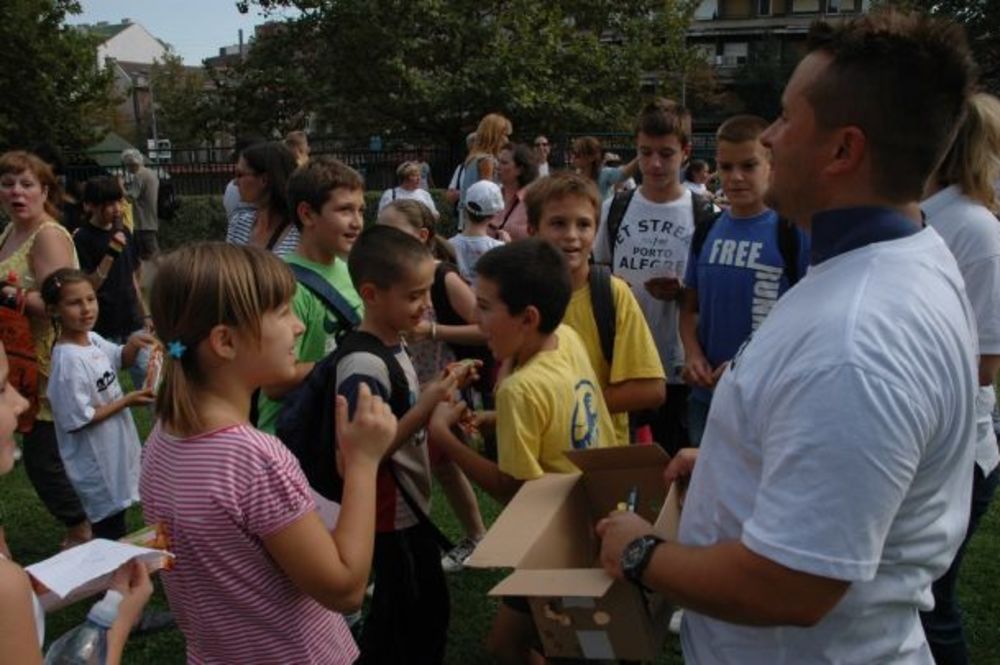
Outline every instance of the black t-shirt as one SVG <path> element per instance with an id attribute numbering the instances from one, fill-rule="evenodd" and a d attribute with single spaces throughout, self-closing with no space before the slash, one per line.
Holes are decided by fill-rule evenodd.
<path id="1" fill-rule="evenodd" d="M 99 306 L 99 313 L 94 331 L 106 338 L 125 337 L 143 326 L 143 320 L 133 282 L 133 274 L 141 264 L 132 235 L 127 229 L 122 229 L 127 241 L 126 247 L 115 260 L 97 294 Z M 86 221 L 73 235 L 81 269 L 88 273 L 93 273 L 106 253 L 113 231 L 99 228 Z"/>

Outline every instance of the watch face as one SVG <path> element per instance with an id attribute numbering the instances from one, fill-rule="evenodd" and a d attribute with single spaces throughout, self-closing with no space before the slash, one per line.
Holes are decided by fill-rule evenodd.
<path id="1" fill-rule="evenodd" d="M 649 547 L 649 543 L 646 538 L 638 538 L 630 543 L 623 552 L 621 558 L 621 564 L 624 572 L 628 576 L 640 565 L 644 558 L 646 551 Z"/>

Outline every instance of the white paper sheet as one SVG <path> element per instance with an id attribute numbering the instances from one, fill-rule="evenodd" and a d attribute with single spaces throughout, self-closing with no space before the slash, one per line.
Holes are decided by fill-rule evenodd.
<path id="1" fill-rule="evenodd" d="M 81 545 L 76 546 L 26 568 L 29 575 L 49 591 L 38 596 L 45 608 L 69 597 L 80 598 L 106 589 L 115 570 L 123 564 L 136 558 L 154 568 L 161 568 L 165 559 L 174 557 L 168 552 L 102 539 L 95 539 Z"/>

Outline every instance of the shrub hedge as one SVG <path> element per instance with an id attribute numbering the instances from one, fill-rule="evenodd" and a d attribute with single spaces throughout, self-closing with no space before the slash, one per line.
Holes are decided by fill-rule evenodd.
<path id="1" fill-rule="evenodd" d="M 161 220 L 159 238 L 162 249 L 169 250 L 189 242 L 225 239 L 227 223 L 221 196 L 181 196 L 182 204 L 172 221 Z M 457 233 L 457 223 L 454 217 L 454 207 L 445 200 L 444 190 L 432 190 L 431 194 L 440 213 L 439 232 L 443 237 L 449 237 Z M 377 216 L 378 204 L 382 191 L 365 191 L 365 227 L 373 224 Z"/>

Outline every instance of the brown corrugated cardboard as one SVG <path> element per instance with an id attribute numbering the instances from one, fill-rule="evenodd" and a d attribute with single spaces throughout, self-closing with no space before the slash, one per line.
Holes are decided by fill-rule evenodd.
<path id="1" fill-rule="evenodd" d="M 566 456 L 581 470 L 581 474 L 551 474 L 526 483 L 495 522 L 466 565 L 479 568 L 510 567 L 516 570 L 490 591 L 490 595 L 527 597 L 547 656 L 595 659 L 653 660 L 660 652 L 666 635 L 671 609 L 658 595 L 644 593 L 636 585 L 610 577 L 598 564 L 599 543 L 593 526 L 627 499 L 632 488 L 638 488 L 637 514 L 651 522 L 659 517 L 666 493 L 662 474 L 669 457 L 656 445 L 570 451 Z"/>

